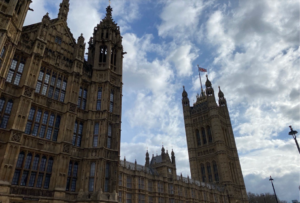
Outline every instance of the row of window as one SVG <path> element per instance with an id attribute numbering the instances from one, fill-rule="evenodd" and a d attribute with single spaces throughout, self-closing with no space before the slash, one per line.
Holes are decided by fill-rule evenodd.
<path id="1" fill-rule="evenodd" d="M 205 182 L 207 182 L 207 178 L 208 178 L 208 182 L 211 182 L 216 181 L 214 182 L 219 182 L 219 178 L 217 165 L 215 161 L 212 162 L 213 171 L 212 173 L 211 165 L 210 163 L 206 163 L 206 165 L 202 163 L 201 165 L 200 163 L 201 173 L 202 181 Z M 213 179 L 214 176 L 214 181 Z"/>
<path id="2" fill-rule="evenodd" d="M 48 189 L 50 184 L 50 180 L 52 171 L 53 163 L 53 158 L 48 156 L 29 152 L 25 152 L 23 151 L 19 153 L 18 160 L 17 159 L 16 167 L 12 182 L 12 185 L 16 185 L 32 187 Z"/>
<path id="3" fill-rule="evenodd" d="M 213 202 L 217 202 L 222 203 L 220 202 L 227 203 L 226 197 L 225 196 L 221 197 L 218 197 L 218 195 L 208 193 L 204 191 L 203 191 L 199 193 L 199 199 L 206 200 Z M 150 196 L 148 196 L 148 198 L 146 195 L 142 194 L 136 194 L 138 198 L 138 203 L 145 203 L 146 197 L 147 197 L 148 201 L 148 203 L 153 203 L 156 198 L 156 197 Z M 134 199 L 134 194 L 130 193 L 125 193 L 125 200 L 126 203 L 130 203 L 135 202 Z M 118 196 L 118 200 L 119 202 L 123 202 L 123 195 L 124 193 L 121 191 L 119 191 Z M 165 203 L 165 198 L 163 197 L 157 197 L 157 200 L 158 203 Z M 175 203 L 175 202 L 174 198 L 168 198 L 168 203 Z M 179 203 L 185 203 L 185 201 L 181 200 L 179 200 Z M 194 190 L 190 190 L 192 191 Z M 194 192 L 190 192 L 192 193 Z"/>
<path id="4" fill-rule="evenodd" d="M 200 132 L 197 128 L 196 131 L 196 135 L 197 145 L 200 146 L 206 144 L 207 144 L 207 139 L 208 141 L 208 143 L 212 143 L 212 136 L 210 126 L 207 126 L 206 129 L 202 127 L 201 130 L 201 134 L 200 136 Z M 206 135 L 207 132 L 207 137 Z"/>

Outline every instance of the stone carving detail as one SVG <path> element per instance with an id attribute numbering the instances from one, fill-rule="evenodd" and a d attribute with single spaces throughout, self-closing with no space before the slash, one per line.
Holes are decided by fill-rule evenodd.
<path id="1" fill-rule="evenodd" d="M 76 111 L 76 107 L 78 107 L 74 104 L 70 104 L 69 111 L 74 112 Z"/>
<path id="2" fill-rule="evenodd" d="M 33 90 L 29 87 L 25 87 L 25 90 L 24 95 L 30 97 L 31 97 Z"/>
<path id="3" fill-rule="evenodd" d="M 17 132 L 13 132 L 13 136 L 12 136 L 11 140 L 15 142 L 20 142 L 21 140 L 21 138 L 22 134 Z"/>
<path id="4" fill-rule="evenodd" d="M 68 144 L 64 144 L 63 147 L 63 152 L 68 153 L 70 152 L 70 145 Z"/>

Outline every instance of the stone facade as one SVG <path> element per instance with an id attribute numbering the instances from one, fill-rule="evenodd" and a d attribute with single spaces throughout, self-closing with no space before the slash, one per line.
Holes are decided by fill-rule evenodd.
<path id="1" fill-rule="evenodd" d="M 245 190 L 225 99 L 220 98 L 220 107 L 214 103 L 214 95 L 210 96 L 208 87 L 206 96 L 201 98 L 194 106 L 190 108 L 186 92 L 184 92 L 183 103 L 185 121 L 190 159 L 192 179 L 176 175 L 175 153 L 171 151 L 171 158 L 163 147 L 160 155 L 150 157 L 146 152 L 146 162 L 143 166 L 120 159 L 121 114 L 122 102 L 122 64 L 124 52 L 119 28 L 112 18 L 112 8 L 108 5 L 106 16 L 94 29 L 93 35 L 87 45 L 82 35 L 75 40 L 67 24 L 69 8 L 69 0 L 62 0 L 57 18 L 51 20 L 47 13 L 38 23 L 23 27 L 24 22 L 31 0 L 0 0 L 0 203 L 21 202 L 51 202 L 56 203 L 75 202 L 180 203 L 195 202 L 199 203 L 218 202 L 226 203 L 238 200 L 244 201 Z M 195 146 L 194 134 L 195 128 L 199 127 L 204 118 L 211 126 L 212 142 L 206 146 Z M 209 175 L 203 180 L 200 171 L 201 163 L 217 164 L 219 181 L 210 181 Z M 228 137 L 224 141 L 223 129 L 228 131 Z M 88 57 L 84 57 L 85 46 L 88 45 Z"/>
<path id="2" fill-rule="evenodd" d="M 107 15 L 94 29 L 93 37 L 88 41 L 88 61 L 84 58 L 86 42 L 82 35 L 75 40 L 67 24 L 67 20 L 69 9 L 69 0 L 62 0 L 57 18 L 51 20 L 47 13 L 39 23 L 22 27 L 29 7 L 31 0 L 0 0 L 0 37 L 0 155 L 0 202 L 18 202 L 23 201 L 60 202 L 78 200 L 78 201 L 117 202 L 118 186 L 118 171 L 120 147 L 121 110 L 122 96 L 122 66 L 123 54 L 122 39 L 119 28 L 112 18 L 112 7 L 107 7 Z"/>
<path id="3" fill-rule="evenodd" d="M 219 100 L 217 105 L 211 82 L 207 78 L 205 91 L 201 90 L 201 95 L 197 95 L 197 100 L 191 107 L 187 93 L 184 88 L 182 95 L 182 100 L 184 119 L 188 149 L 191 174 L 192 178 L 203 182 L 214 183 L 225 186 L 230 202 L 248 202 L 245 186 L 242 173 L 230 118 L 224 93 L 220 90 L 218 94 Z"/>

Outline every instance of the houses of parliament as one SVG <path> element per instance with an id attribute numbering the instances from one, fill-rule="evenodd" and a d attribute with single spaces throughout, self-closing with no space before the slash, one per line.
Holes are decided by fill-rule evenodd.
<path id="1" fill-rule="evenodd" d="M 120 159 L 123 60 L 124 54 L 120 29 L 113 19 L 111 6 L 106 7 L 106 15 L 94 28 L 93 35 L 87 43 L 82 35 L 75 40 L 67 24 L 68 13 L 70 4 L 69 0 L 61 0 L 58 16 L 51 20 L 47 13 L 37 24 L 23 26 L 31 0 L 0 0 L 0 203 L 11 203 L 30 202 L 53 203 L 87 202 L 96 203 L 120 202 L 133 203 L 248 203 L 246 191 L 226 101 L 224 94 L 220 89 L 216 98 L 210 80 L 206 80 L 206 89 L 202 91 L 196 102 L 191 107 L 187 92 L 183 89 L 182 102 L 191 174 L 191 178 L 176 174 L 176 158 L 174 150 L 170 153 L 162 147 L 160 155 L 145 155 L 145 165 Z M 87 45 L 88 57 L 84 57 Z"/>

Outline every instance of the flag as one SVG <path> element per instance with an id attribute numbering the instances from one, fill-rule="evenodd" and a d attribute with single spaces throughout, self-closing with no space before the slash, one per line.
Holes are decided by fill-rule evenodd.
<path id="1" fill-rule="evenodd" d="M 207 70 L 198 66 L 199 71 L 202 72 L 207 72 Z"/>

